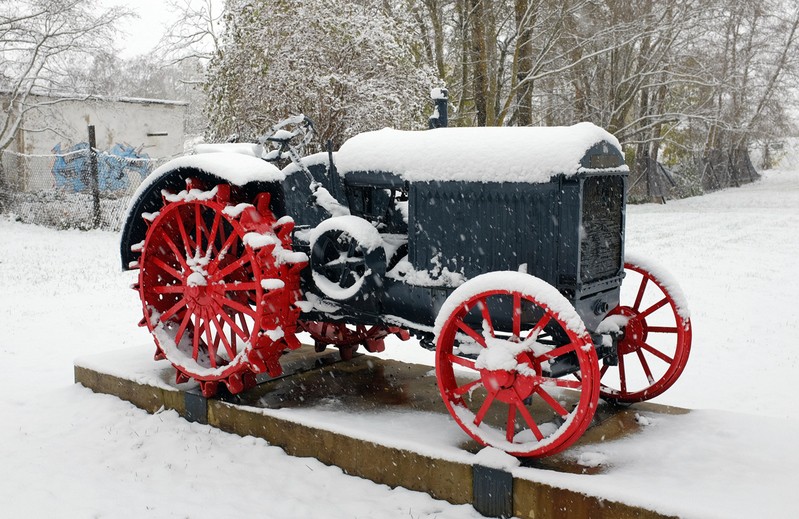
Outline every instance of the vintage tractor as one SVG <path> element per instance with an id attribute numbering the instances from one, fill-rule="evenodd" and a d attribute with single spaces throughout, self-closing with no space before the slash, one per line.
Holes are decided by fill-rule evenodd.
<path id="1" fill-rule="evenodd" d="M 308 331 L 318 349 L 336 345 L 346 360 L 360 346 L 379 352 L 387 335 L 416 336 L 422 346 L 436 349 L 436 378 L 446 407 L 464 431 L 478 442 L 518 456 L 545 456 L 561 451 L 578 439 L 590 424 L 600 397 L 617 402 L 638 402 L 659 395 L 674 383 L 686 364 L 691 342 L 690 318 L 680 288 L 661 268 L 623 254 L 627 171 L 617 139 L 589 122 L 567 127 L 439 128 L 423 131 L 384 130 L 360 134 L 345 142 L 339 151 L 300 157 L 295 142 L 307 140 L 313 125 L 301 115 L 275 126 L 258 144 L 206 146 L 201 152 L 168 162 L 148 177 L 135 196 L 121 237 L 123 267 L 137 270 L 144 325 L 156 340 L 156 359 L 168 359 L 177 370 L 177 381 L 198 380 L 204 396 L 213 396 L 222 385 L 232 394 L 254 386 L 258 374 L 280 375 L 280 354 L 301 345 L 295 334 Z M 291 159 L 281 170 L 268 160 Z"/>

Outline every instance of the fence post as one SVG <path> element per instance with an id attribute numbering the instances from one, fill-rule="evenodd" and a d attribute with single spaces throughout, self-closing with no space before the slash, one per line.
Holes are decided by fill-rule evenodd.
<path id="1" fill-rule="evenodd" d="M 95 229 L 100 226 L 101 217 L 99 191 L 99 179 L 96 149 L 96 144 L 95 129 L 94 125 L 89 125 L 88 130 L 90 178 L 93 201 L 93 217 L 92 224 Z"/>
<path id="2" fill-rule="evenodd" d="M 4 150 L 0 150 L 0 214 L 4 214 L 7 210 L 7 204 L 8 206 L 7 198 L 9 198 L 8 188 L 6 184 L 4 167 L 3 160 Z"/>

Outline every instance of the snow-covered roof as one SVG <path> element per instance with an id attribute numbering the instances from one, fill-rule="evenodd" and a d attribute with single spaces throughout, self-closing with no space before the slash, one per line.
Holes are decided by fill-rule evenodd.
<path id="1" fill-rule="evenodd" d="M 29 93 L 34 96 L 65 100 L 80 101 L 96 101 L 125 103 L 170 105 L 181 106 L 188 106 L 189 103 L 185 101 L 160 99 L 118 96 L 109 96 L 86 93 L 50 90 L 38 88 L 35 88 Z M 0 88 L 0 96 L 13 94 L 12 90 L 8 88 Z"/>
<path id="2" fill-rule="evenodd" d="M 619 142 L 613 135 L 592 123 L 584 122 L 567 127 L 509 127 L 441 128 L 424 131 L 403 131 L 391 129 L 362 133 L 346 141 L 337 154 L 336 165 L 340 174 L 355 171 L 382 171 L 394 173 L 409 181 L 455 180 L 462 181 L 539 183 L 549 181 L 554 174 L 576 174 L 581 168 L 580 162 L 590 148 L 603 141 L 621 153 Z"/>

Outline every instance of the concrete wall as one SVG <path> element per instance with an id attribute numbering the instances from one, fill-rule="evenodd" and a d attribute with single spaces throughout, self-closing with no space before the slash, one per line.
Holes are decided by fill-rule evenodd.
<path id="1" fill-rule="evenodd" d="M 29 113 L 24 122 L 25 131 L 21 131 L 11 149 L 20 153 L 31 154 L 51 154 L 55 145 L 60 144 L 63 152 L 73 145 L 88 140 L 87 125 L 95 125 L 97 149 L 108 150 L 118 143 L 140 148 L 151 158 L 163 158 L 183 153 L 183 127 L 186 104 L 177 102 L 136 99 L 120 99 L 90 98 L 83 100 L 65 100 Z M 49 99 L 40 97 L 43 102 Z"/>
<path id="2" fill-rule="evenodd" d="M 27 102 L 40 107 L 25 114 L 22 126 L 6 153 L 1 153 L 3 182 L 14 190 L 20 192 L 32 192 L 55 189 L 76 192 L 86 191 L 85 175 L 88 170 L 88 159 L 85 153 L 73 154 L 76 145 L 82 144 L 83 151 L 88 146 L 88 125 L 95 125 L 96 149 L 112 153 L 100 157 L 99 186 L 101 191 L 117 193 L 134 189 L 151 170 L 166 159 L 183 153 L 184 136 L 183 129 L 187 104 L 182 102 L 141 99 L 90 97 L 78 99 L 33 95 Z M 118 160 L 106 159 L 114 155 L 127 158 Z M 132 158 L 159 159 L 131 162 Z M 0 93 L 0 105 L 6 105 L 7 101 Z M 53 154 L 68 154 L 57 158 Z"/>

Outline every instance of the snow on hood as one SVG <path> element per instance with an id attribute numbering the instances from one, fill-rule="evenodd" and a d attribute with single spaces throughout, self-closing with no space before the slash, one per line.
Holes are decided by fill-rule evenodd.
<path id="1" fill-rule="evenodd" d="M 392 172 L 409 181 L 498 181 L 536 183 L 549 181 L 553 175 L 575 173 L 581 168 L 580 161 L 593 145 L 605 141 L 620 150 L 620 144 L 613 135 L 591 123 L 584 122 L 567 127 L 510 127 L 442 128 L 424 131 L 401 131 L 388 128 L 378 131 L 362 133 L 346 141 L 336 156 L 336 165 L 340 174 L 352 171 L 383 171 Z"/>

